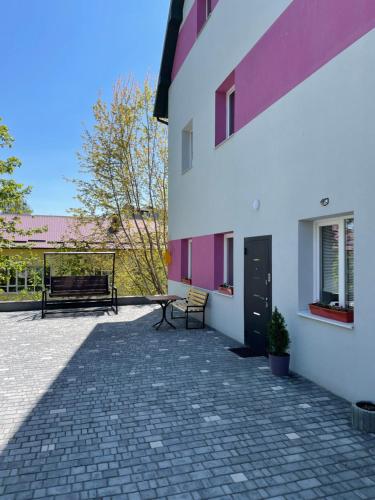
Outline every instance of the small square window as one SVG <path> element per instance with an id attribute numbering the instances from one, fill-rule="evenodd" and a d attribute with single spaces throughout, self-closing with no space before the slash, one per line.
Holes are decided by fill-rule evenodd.
<path id="1" fill-rule="evenodd" d="M 182 130 L 182 173 L 185 173 L 193 167 L 193 125 L 192 121 Z"/>

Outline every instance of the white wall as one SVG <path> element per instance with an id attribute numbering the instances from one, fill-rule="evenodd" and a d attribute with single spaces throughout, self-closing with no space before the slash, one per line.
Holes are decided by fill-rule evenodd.
<path id="1" fill-rule="evenodd" d="M 235 294 L 233 298 L 211 294 L 208 323 L 234 338 L 243 342 L 243 241 L 245 237 L 271 234 L 273 238 L 273 303 L 285 314 L 292 337 L 292 369 L 350 400 L 375 399 L 375 308 L 373 304 L 375 287 L 375 234 L 373 230 L 375 166 L 375 67 L 373 63 L 375 31 L 371 31 L 220 146 L 214 149 L 214 93 L 219 85 L 290 2 L 286 0 L 267 2 L 263 0 L 235 0 L 237 9 L 232 9 L 232 2 L 222 1 L 216 8 L 172 85 L 170 91 L 169 121 L 170 165 L 170 240 L 233 230 L 235 235 L 234 260 Z M 355 329 L 349 330 L 298 316 L 299 220 L 355 212 Z M 181 176 L 181 131 L 191 118 L 194 125 L 194 168 Z M 253 199 L 261 200 L 260 210 L 256 213 L 251 206 Z M 180 293 L 182 285 L 170 281 L 170 290 Z M 330 197 L 330 206 L 322 208 L 319 203 L 322 197 Z"/>

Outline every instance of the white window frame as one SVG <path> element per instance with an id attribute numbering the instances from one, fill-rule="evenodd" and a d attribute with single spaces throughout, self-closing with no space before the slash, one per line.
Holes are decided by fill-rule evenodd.
<path id="1" fill-rule="evenodd" d="M 181 163 L 181 170 L 182 174 L 186 173 L 193 168 L 194 146 L 193 121 L 192 119 L 182 130 L 182 143 L 181 150 L 182 154 Z"/>
<path id="2" fill-rule="evenodd" d="M 188 274 L 187 278 L 190 279 L 192 279 L 192 239 L 189 239 L 188 242 Z"/>
<path id="3" fill-rule="evenodd" d="M 223 273 L 224 283 L 228 283 L 228 241 L 229 239 L 233 239 L 233 251 L 234 249 L 234 234 L 232 233 L 226 233 L 228 234 L 224 234 L 224 252 L 223 256 L 224 262 L 224 266 Z"/>
<path id="4" fill-rule="evenodd" d="M 321 219 L 314 222 L 314 301 L 320 301 L 321 283 L 321 233 L 320 231 L 321 227 L 327 226 L 338 225 L 339 229 L 338 249 L 339 259 L 339 305 L 345 308 L 346 302 L 345 277 L 345 220 L 350 219 L 354 219 L 354 214 L 347 215 L 333 218 Z"/>
<path id="5" fill-rule="evenodd" d="M 233 86 L 227 91 L 226 96 L 226 137 L 228 138 L 234 135 L 234 130 L 231 134 L 230 132 L 230 97 L 234 92 L 235 94 L 235 86 Z"/>

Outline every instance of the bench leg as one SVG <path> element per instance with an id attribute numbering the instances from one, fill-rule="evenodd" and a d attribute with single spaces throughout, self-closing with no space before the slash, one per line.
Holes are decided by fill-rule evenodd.
<path id="1" fill-rule="evenodd" d="M 196 327 L 192 326 L 189 326 L 188 311 L 186 313 L 186 329 L 204 329 L 205 327 L 205 308 L 202 312 L 202 321 L 200 325 Z"/>
<path id="2" fill-rule="evenodd" d="M 115 314 L 117 315 L 118 313 L 118 299 L 117 288 L 115 288 L 114 291 L 114 295 L 112 295 L 112 303 L 111 307 Z"/>
<path id="3" fill-rule="evenodd" d="M 46 300 L 46 293 L 44 290 L 42 293 L 42 306 L 41 315 L 42 319 L 45 318 Z"/>

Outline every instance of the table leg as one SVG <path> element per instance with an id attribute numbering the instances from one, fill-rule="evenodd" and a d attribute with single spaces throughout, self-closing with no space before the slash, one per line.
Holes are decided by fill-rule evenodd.
<path id="1" fill-rule="evenodd" d="M 171 327 L 174 329 L 176 329 L 176 328 L 173 324 L 168 321 L 166 314 L 168 305 L 172 302 L 170 301 L 166 303 L 160 303 L 162 310 L 162 319 L 158 322 L 153 325 L 154 328 L 159 329 L 163 322 L 165 322 Z"/>

